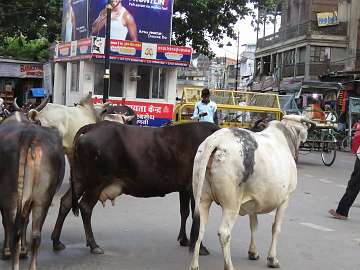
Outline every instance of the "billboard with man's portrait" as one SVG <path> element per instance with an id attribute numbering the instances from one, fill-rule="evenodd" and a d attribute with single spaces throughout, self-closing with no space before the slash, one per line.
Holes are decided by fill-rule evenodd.
<path id="1" fill-rule="evenodd" d="M 170 44 L 171 36 L 171 30 L 173 6 L 173 0 L 112 0 L 111 33 L 111 39 L 120 40 L 125 40 L 138 41 L 147 43 Z M 89 35 L 101 37 L 105 37 L 106 23 L 106 8 L 107 0 L 90 0 L 89 25 Z"/>

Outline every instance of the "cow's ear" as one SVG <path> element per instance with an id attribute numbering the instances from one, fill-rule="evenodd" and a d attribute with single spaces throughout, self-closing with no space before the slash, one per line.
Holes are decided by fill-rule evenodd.
<path id="1" fill-rule="evenodd" d="M 92 100 L 92 93 L 90 92 L 87 96 L 80 100 L 79 105 L 86 107 L 84 106 L 88 105 L 93 105 Z"/>
<path id="2" fill-rule="evenodd" d="M 28 112 L 28 117 L 30 121 L 38 121 L 38 112 L 35 110 L 33 109 Z"/>

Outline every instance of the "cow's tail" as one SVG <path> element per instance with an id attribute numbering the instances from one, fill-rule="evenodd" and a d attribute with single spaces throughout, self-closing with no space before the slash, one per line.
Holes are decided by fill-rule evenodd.
<path id="1" fill-rule="evenodd" d="M 15 251 L 16 246 L 20 239 L 22 230 L 24 229 L 25 217 L 23 212 L 26 207 L 28 212 L 24 214 L 28 216 L 30 210 L 32 192 L 35 179 L 39 176 L 40 172 L 41 160 L 41 148 L 38 152 L 36 147 L 38 147 L 34 141 L 35 138 L 33 136 L 29 136 L 29 132 L 25 130 L 22 134 L 19 142 L 20 148 L 19 159 L 18 174 L 17 197 L 17 206 L 15 218 L 15 226 L 13 236 L 13 248 L 12 252 L 16 252 Z"/>
<path id="2" fill-rule="evenodd" d="M 190 239 L 191 244 L 194 245 L 198 238 L 200 226 L 200 219 L 199 206 L 206 174 L 207 166 L 212 155 L 216 150 L 218 146 L 221 141 L 220 136 L 212 135 L 205 140 L 199 147 L 196 155 L 194 160 L 193 175 L 193 179 L 192 183 L 193 187 L 193 193 L 195 201 L 195 208 L 193 218 L 193 224 Z"/>
<path id="3" fill-rule="evenodd" d="M 71 165 L 71 173 L 70 182 L 72 194 L 72 210 L 75 216 L 79 216 L 79 199 L 82 195 L 80 190 L 79 183 L 77 186 L 76 182 L 78 178 L 77 177 L 77 165 L 79 162 L 77 155 L 77 144 L 79 140 L 80 137 L 91 130 L 91 129 L 95 127 L 95 124 L 90 124 L 81 128 L 77 133 L 74 139 L 72 148 L 73 150 L 71 154 L 72 155 L 71 160 L 72 158 Z"/>

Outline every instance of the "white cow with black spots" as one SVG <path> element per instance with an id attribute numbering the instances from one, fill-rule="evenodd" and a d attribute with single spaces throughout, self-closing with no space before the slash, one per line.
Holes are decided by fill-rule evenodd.
<path id="1" fill-rule="evenodd" d="M 272 229 L 272 240 L 267 260 L 268 267 L 280 267 L 277 255 L 277 244 L 284 213 L 291 195 L 295 190 L 297 183 L 297 170 L 294 158 L 301 142 L 306 140 L 309 127 L 315 124 L 303 116 L 287 116 L 281 121 L 272 121 L 266 129 L 261 132 L 257 133 L 242 129 L 221 129 L 206 139 L 199 147 L 194 161 L 193 176 L 193 190 L 196 204 L 194 222 L 200 222 L 199 232 L 194 232 L 192 237 L 197 238 L 190 270 L 199 270 L 199 247 L 204 235 L 210 207 L 213 201 L 222 207 L 223 214 L 218 233 L 225 261 L 225 270 L 234 270 L 231 258 L 230 245 L 231 231 L 238 215 L 250 215 L 251 241 L 248 253 L 250 260 L 256 260 L 260 257 L 255 244 L 254 236 L 257 223 L 257 214 L 264 214 L 276 210 L 275 220 Z"/>

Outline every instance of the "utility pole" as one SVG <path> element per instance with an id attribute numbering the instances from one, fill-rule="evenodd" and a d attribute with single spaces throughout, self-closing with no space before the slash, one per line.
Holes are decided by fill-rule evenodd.
<path id="1" fill-rule="evenodd" d="M 111 13 L 112 9 L 111 0 L 108 0 L 108 2 L 106 6 L 106 12 L 107 10 L 106 17 L 106 26 L 105 47 L 105 65 L 104 80 L 103 99 L 103 103 L 106 103 L 108 98 L 109 98 L 109 92 L 110 72 L 110 64 L 109 60 L 110 48 L 110 44 L 111 24 Z"/>
<path id="2" fill-rule="evenodd" d="M 240 30 L 238 30 L 237 39 L 237 50 L 236 67 L 235 84 L 235 91 L 239 90 L 238 89 L 238 77 L 239 61 L 239 48 L 240 44 L 239 46 L 240 39 L 239 34 L 240 36 Z"/>

